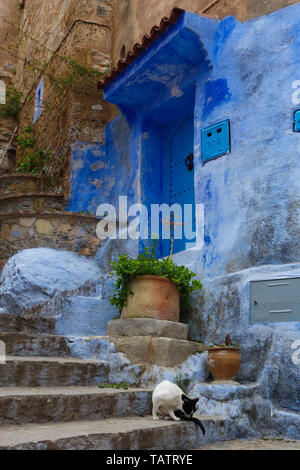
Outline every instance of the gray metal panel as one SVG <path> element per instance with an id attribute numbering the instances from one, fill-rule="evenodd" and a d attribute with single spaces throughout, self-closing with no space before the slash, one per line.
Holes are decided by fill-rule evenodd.
<path id="1" fill-rule="evenodd" d="M 274 322 L 300 321 L 300 278 L 287 278 L 283 279 L 276 279 L 261 281 L 251 281 L 250 286 L 250 301 L 251 323 Z"/>

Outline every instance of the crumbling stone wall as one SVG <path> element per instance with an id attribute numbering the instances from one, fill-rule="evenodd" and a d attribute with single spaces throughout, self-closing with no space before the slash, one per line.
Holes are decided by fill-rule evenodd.
<path id="1" fill-rule="evenodd" d="M 20 11 L 19 13 L 17 2 L 9 0 L 0 0 L 0 77 L 0 81 L 5 83 L 6 88 L 12 87 L 14 85 L 17 57 L 9 52 L 9 46 L 16 41 L 17 34 L 16 30 L 7 23 L 1 17 L 5 17 L 10 21 L 18 22 Z M 16 126 L 16 120 L 13 118 L 0 118 L 0 175 L 13 167 L 14 159 L 14 147 L 10 145 L 11 137 Z"/>
<path id="2" fill-rule="evenodd" d="M 49 78 L 49 74 L 66 78 L 72 71 L 62 58 L 67 57 L 75 59 L 80 65 L 102 72 L 110 66 L 111 52 L 112 9 L 109 2 L 96 0 L 84 0 L 79 2 L 75 0 L 54 0 L 50 2 L 40 2 L 36 0 L 26 0 L 21 17 L 18 50 L 19 61 L 17 65 L 16 86 L 23 94 L 24 103 L 20 114 L 19 131 L 32 124 L 33 118 L 36 86 L 44 76 L 44 93 L 43 112 L 34 125 L 34 136 L 37 148 L 51 151 L 57 160 L 54 166 L 61 165 L 61 174 L 65 176 L 65 181 L 59 181 L 58 189 L 68 190 L 68 172 L 70 144 L 75 141 L 92 143 L 103 142 L 104 129 L 111 106 L 105 103 L 95 84 L 85 89 L 69 87 L 67 83 L 62 93 Z"/>
<path id="3" fill-rule="evenodd" d="M 1 217 L 0 224 L 0 271 L 8 259 L 20 250 L 36 247 L 47 247 L 76 252 L 87 257 L 94 256 L 101 242 L 95 235 L 98 219 L 90 215 L 75 215 L 63 212 L 59 213 L 51 212 L 40 214 L 33 210 L 32 213 L 26 212 L 21 216 L 14 213 L 8 213 Z"/>

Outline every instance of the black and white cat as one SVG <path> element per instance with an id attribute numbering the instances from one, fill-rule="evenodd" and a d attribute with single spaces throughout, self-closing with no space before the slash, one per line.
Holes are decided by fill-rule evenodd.
<path id="1" fill-rule="evenodd" d="M 192 416 L 196 410 L 196 405 L 199 399 L 199 398 L 192 399 L 186 396 L 180 388 L 175 384 L 167 380 L 165 380 L 157 385 L 154 390 L 152 396 L 152 405 L 153 403 L 152 415 L 154 420 L 160 419 L 159 418 L 158 414 L 164 417 L 169 417 L 176 421 L 184 420 L 185 421 L 194 421 L 201 429 L 204 436 L 205 430 L 201 422 Z"/>

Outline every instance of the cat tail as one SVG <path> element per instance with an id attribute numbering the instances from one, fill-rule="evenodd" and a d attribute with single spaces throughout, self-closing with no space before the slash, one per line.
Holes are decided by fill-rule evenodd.
<path id="1" fill-rule="evenodd" d="M 204 436 L 205 434 L 205 429 L 203 425 L 200 420 L 196 419 L 198 418 L 190 417 L 186 416 L 184 412 L 181 410 L 176 410 L 174 414 L 182 420 L 185 421 L 191 421 L 195 423 L 200 427 L 203 434 Z"/>

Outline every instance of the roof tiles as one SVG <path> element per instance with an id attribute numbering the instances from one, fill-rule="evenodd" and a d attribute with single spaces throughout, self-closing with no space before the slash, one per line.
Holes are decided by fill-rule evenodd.
<path id="1" fill-rule="evenodd" d="M 166 31 L 169 26 L 177 22 L 180 16 L 183 14 L 184 10 L 178 8 L 174 8 L 171 12 L 170 17 L 163 17 L 161 21 L 159 26 L 155 26 L 151 28 L 150 34 L 143 36 L 141 43 L 136 43 L 131 51 L 129 51 L 124 59 L 120 59 L 116 67 L 112 68 L 111 73 L 98 83 L 98 88 L 100 89 L 106 86 L 120 74 L 122 73 L 125 68 L 129 65 L 137 58 L 154 42 Z"/>

